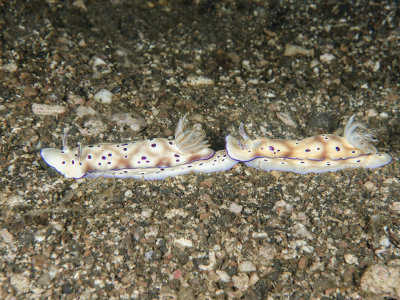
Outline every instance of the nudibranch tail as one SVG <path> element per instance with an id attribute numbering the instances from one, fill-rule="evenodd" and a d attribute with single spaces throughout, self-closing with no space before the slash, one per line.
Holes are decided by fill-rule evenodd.
<path id="1" fill-rule="evenodd" d="M 358 123 L 354 123 L 354 116 L 349 119 L 345 128 L 343 137 L 330 134 L 324 134 L 303 139 L 293 140 L 285 140 L 262 138 L 258 138 L 254 140 L 250 140 L 244 132 L 242 125 L 239 131 L 244 140 L 239 140 L 229 135 L 226 138 L 226 149 L 230 158 L 244 162 L 249 166 L 268 171 L 273 170 L 290 171 L 303 174 L 313 172 L 317 173 L 328 172 L 332 172 L 348 168 L 355 168 L 359 167 L 368 168 L 376 168 L 387 164 L 391 162 L 391 158 L 389 154 L 383 153 L 378 153 L 376 149 L 372 144 L 374 140 L 371 134 L 367 133 L 365 125 Z"/>
<path id="2" fill-rule="evenodd" d="M 183 153 L 188 152 L 193 152 L 198 151 L 209 146 L 210 145 L 206 143 L 209 141 L 205 139 L 206 135 L 202 128 L 200 124 L 196 124 L 190 129 L 186 129 L 188 122 L 186 118 L 187 114 L 185 114 L 179 121 L 175 133 L 175 142 L 177 146 Z"/>
<path id="3" fill-rule="evenodd" d="M 366 127 L 363 123 L 353 122 L 356 115 L 353 115 L 348 121 L 344 129 L 344 138 L 352 144 L 353 146 L 366 152 L 374 153 L 378 152 L 375 146 L 370 143 L 376 141 L 371 133 L 366 132 Z"/>

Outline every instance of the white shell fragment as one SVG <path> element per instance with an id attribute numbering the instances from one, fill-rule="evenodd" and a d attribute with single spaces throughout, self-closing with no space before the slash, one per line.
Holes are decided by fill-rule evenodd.
<path id="1" fill-rule="evenodd" d="M 57 105 L 52 105 L 33 103 L 31 109 L 32 107 L 32 112 L 37 115 L 50 115 L 61 114 L 65 112 L 66 111 L 66 107 L 65 106 Z"/>
<path id="2" fill-rule="evenodd" d="M 226 149 L 228 154 L 232 159 L 244 162 L 248 166 L 267 171 L 273 170 L 288 171 L 303 174 L 312 172 L 317 173 L 328 172 L 332 172 L 348 168 L 376 168 L 390 163 L 392 159 L 390 155 L 385 153 L 378 153 L 376 149 L 371 143 L 373 140 L 372 135 L 365 132 L 365 126 L 359 123 L 353 123 L 355 117 L 352 116 L 345 127 L 343 137 L 330 134 L 324 134 L 317 136 L 304 139 L 294 140 L 285 140 L 261 138 L 250 140 L 245 133 L 242 126 L 239 131 L 244 139 L 240 141 L 229 135 L 226 138 Z"/>
<path id="3" fill-rule="evenodd" d="M 192 171 L 203 173 L 215 172 L 229 169 L 235 165 L 237 161 L 230 159 L 224 151 L 216 153 L 208 147 L 206 136 L 199 123 L 188 129 L 186 115 L 178 121 L 174 140 L 160 138 L 135 142 L 116 144 L 103 144 L 84 146 L 72 149 L 68 149 L 63 141 L 63 149 L 48 148 L 41 150 L 41 156 L 46 163 L 68 178 L 97 177 L 102 176 L 124 178 L 129 177 L 152 180 L 163 179 L 167 177 L 186 174 Z"/>

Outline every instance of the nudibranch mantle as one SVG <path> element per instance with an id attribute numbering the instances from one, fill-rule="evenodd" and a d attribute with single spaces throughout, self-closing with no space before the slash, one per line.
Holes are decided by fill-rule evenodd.
<path id="1" fill-rule="evenodd" d="M 130 177 L 152 180 L 163 179 L 169 176 L 174 176 L 186 174 L 192 171 L 207 173 L 230 169 L 238 162 L 231 159 L 224 153 L 215 153 L 208 146 L 204 131 L 198 123 L 188 129 L 186 115 L 179 120 L 175 133 L 175 140 L 161 138 L 127 143 L 91 145 L 69 149 L 64 144 L 62 150 L 51 148 L 41 149 L 41 155 L 44 161 L 67 178 L 96 177 L 102 176 L 123 178 Z"/>
<path id="2" fill-rule="evenodd" d="M 378 153 L 376 149 L 371 143 L 373 140 L 372 135 L 365 132 L 365 126 L 359 123 L 353 122 L 355 116 L 352 116 L 345 127 L 343 137 L 330 134 L 324 134 L 299 140 L 287 140 L 260 138 L 254 140 L 250 140 L 245 133 L 242 126 L 239 131 L 244 139 L 240 141 L 229 135 L 226 138 L 226 150 L 228 154 L 232 159 L 244 162 L 248 166 L 268 171 L 272 170 L 289 171 L 304 174 L 312 172 L 317 173 L 328 172 L 332 172 L 348 168 L 376 168 L 387 164 L 391 162 L 391 155 L 384 153 Z"/>

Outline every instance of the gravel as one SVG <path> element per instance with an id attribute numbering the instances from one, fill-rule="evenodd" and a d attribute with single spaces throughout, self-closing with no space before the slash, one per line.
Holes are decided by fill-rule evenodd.
<path id="1" fill-rule="evenodd" d="M 395 2 L 303 1 L 123 1 L 57 1 L 0 1 L 0 147 L 0 298 L 135 299 L 221 299 L 232 298 L 255 299 L 399 298 L 398 265 L 393 263 L 400 259 L 399 115 L 400 49 L 399 12 Z M 261 172 L 239 164 L 229 171 L 205 175 L 191 174 L 161 181 L 116 180 L 103 178 L 74 180 L 63 178 L 42 161 L 39 150 L 46 147 L 61 148 L 64 130 L 68 128 L 68 145 L 129 141 L 173 136 L 175 123 L 185 112 L 204 127 L 213 150 L 223 149 L 226 134 L 238 135 L 239 123 L 244 122 L 249 137 L 301 138 L 327 132 L 340 134 L 346 120 L 354 114 L 375 133 L 377 148 L 392 155 L 394 159 L 390 165 L 372 170 L 355 169 L 332 173 L 303 175 L 273 171 Z M 108 91 L 99 97 L 98 91 Z"/>

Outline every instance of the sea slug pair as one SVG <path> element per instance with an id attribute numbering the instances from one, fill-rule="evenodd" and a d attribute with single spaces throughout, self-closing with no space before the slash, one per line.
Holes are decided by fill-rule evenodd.
<path id="1" fill-rule="evenodd" d="M 128 143 L 91 145 L 69 149 L 66 144 L 66 138 L 63 139 L 63 149 L 47 148 L 41 150 L 41 156 L 46 163 L 68 178 L 95 177 L 100 176 L 122 178 L 132 178 L 148 180 L 160 180 L 170 177 L 187 174 L 191 172 L 202 173 L 210 173 L 228 170 L 239 162 L 243 162 L 248 166 L 267 171 L 273 170 L 288 171 L 303 174 L 313 172 L 317 173 L 332 172 L 348 168 L 375 168 L 391 163 L 391 155 L 384 153 L 379 153 L 371 143 L 373 139 L 371 135 L 367 133 L 364 125 L 354 122 L 354 115 L 350 119 L 345 127 L 343 137 L 330 134 L 324 134 L 299 140 L 285 140 L 261 138 L 250 140 L 244 131 L 242 123 L 239 130 L 242 140 L 237 139 L 229 135 L 226 138 L 226 150 L 214 151 L 208 147 L 205 133 L 200 124 L 196 124 L 189 128 L 186 115 L 179 120 L 175 133 L 175 140 L 160 138 Z"/>

